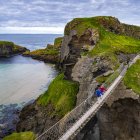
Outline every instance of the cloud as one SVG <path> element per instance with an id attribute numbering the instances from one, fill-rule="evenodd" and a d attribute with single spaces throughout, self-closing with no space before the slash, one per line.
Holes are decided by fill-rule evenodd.
<path id="1" fill-rule="evenodd" d="M 69 21 L 76 17 L 88 17 L 102 15 L 109 15 L 114 16 L 120 19 L 121 21 L 126 23 L 140 25 L 140 21 L 137 19 L 140 19 L 140 13 L 139 15 L 140 9 L 140 1 L 138 0 L 33 0 L 12 0 L 4 1 L 0 0 L 0 27 L 52 27 L 50 26 L 64 28 L 65 24 Z"/>
<path id="2" fill-rule="evenodd" d="M 25 34 L 29 33 L 27 34 L 37 34 L 35 33 L 40 34 L 63 34 L 63 32 L 64 28 L 62 27 L 0 27 L 0 34 L 14 33 L 18 34 L 22 33 Z"/>

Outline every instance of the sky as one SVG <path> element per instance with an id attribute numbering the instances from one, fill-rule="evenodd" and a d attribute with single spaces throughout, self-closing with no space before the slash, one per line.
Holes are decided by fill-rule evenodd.
<path id="1" fill-rule="evenodd" d="M 62 34 L 66 23 L 77 17 L 90 17 L 103 15 L 110 16 L 114 16 L 118 18 L 122 22 L 135 25 L 140 25 L 140 0 L 0 0 L 0 33 L 43 33 Z"/>

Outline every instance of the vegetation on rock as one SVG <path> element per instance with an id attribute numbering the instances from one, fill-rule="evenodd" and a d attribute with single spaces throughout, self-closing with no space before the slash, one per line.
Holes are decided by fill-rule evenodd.
<path id="1" fill-rule="evenodd" d="M 75 106 L 76 102 L 76 96 L 78 92 L 78 84 L 74 82 L 70 81 L 64 79 L 64 74 L 61 74 L 59 75 L 53 80 L 48 89 L 42 96 L 40 96 L 37 102 L 39 104 L 45 106 L 51 103 L 54 107 L 54 111 L 53 113 L 60 115 L 58 116 L 62 116 L 64 115 L 71 110 Z"/>
<path id="2" fill-rule="evenodd" d="M 61 42 L 62 44 L 63 37 L 59 37 L 55 39 L 54 44 L 55 48 L 60 48 L 61 46 Z"/>
<path id="3" fill-rule="evenodd" d="M 36 137 L 34 133 L 32 132 L 21 132 L 19 133 L 12 133 L 11 135 L 7 136 L 4 138 L 2 139 L 5 140 L 35 140 Z"/>
<path id="4" fill-rule="evenodd" d="M 62 37 L 58 37 L 60 38 L 56 38 L 54 42 L 54 45 L 50 45 L 49 43 L 45 49 L 40 49 L 30 52 L 31 51 L 27 51 L 22 55 L 27 56 L 31 56 L 33 58 L 45 61 L 46 62 L 48 62 L 55 63 L 59 61 L 59 50 L 61 46 L 62 41 Z"/>
<path id="5" fill-rule="evenodd" d="M 14 47 L 14 43 L 13 42 L 5 41 L 0 41 L 0 47 L 4 45 L 6 46 L 10 46 Z"/>
<path id="6" fill-rule="evenodd" d="M 124 82 L 126 86 L 134 91 L 135 93 L 140 94 L 140 60 L 136 60 L 138 61 L 130 67 L 127 72 L 124 78 Z"/>
<path id="7" fill-rule="evenodd" d="M 83 18 L 77 18 L 72 21 L 69 23 L 67 25 L 65 29 L 65 34 L 69 34 L 71 30 L 76 30 L 78 37 L 82 36 L 86 30 L 91 28 L 96 29 L 98 30 L 100 37 L 99 35 L 99 40 L 96 44 L 94 48 L 94 49 L 89 52 L 88 51 L 88 55 L 93 56 L 104 56 L 109 58 L 112 62 L 113 63 L 118 61 L 116 56 L 118 56 L 115 54 L 124 53 L 126 54 L 131 53 L 139 53 L 140 51 L 140 40 L 136 39 L 140 37 L 139 33 L 137 38 L 134 34 L 133 36 L 134 32 L 130 33 L 125 33 L 125 29 L 127 26 L 127 30 L 131 29 L 132 28 L 136 32 L 140 31 L 140 27 L 127 25 L 121 24 L 116 18 L 112 17 L 100 16 L 101 17 Z M 130 36 L 125 36 L 128 35 Z M 134 37 L 133 39 L 132 36 Z"/>
<path id="8" fill-rule="evenodd" d="M 0 41 L 0 56 L 8 56 L 13 54 L 22 53 L 26 51 L 27 49 L 18 45 L 14 44 L 13 42 L 5 41 Z"/>

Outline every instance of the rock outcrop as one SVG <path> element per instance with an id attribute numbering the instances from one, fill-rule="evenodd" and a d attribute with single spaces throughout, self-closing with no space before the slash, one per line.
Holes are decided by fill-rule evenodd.
<path id="1" fill-rule="evenodd" d="M 46 107 L 47 106 L 42 107 L 44 106 L 40 106 L 35 102 L 32 104 L 28 105 L 25 107 L 23 109 L 20 115 L 20 121 L 17 125 L 17 132 L 32 131 L 39 135 L 45 131 L 47 129 L 56 123 L 60 118 L 55 116 L 50 116 L 50 113 L 53 112 L 53 108 L 54 109 L 52 105 L 51 104 Z"/>
<path id="2" fill-rule="evenodd" d="M 23 53 L 23 56 L 32 57 L 34 59 L 40 60 L 45 62 L 46 63 L 52 63 L 56 64 L 59 63 L 60 59 L 60 48 L 62 43 L 62 39 L 64 38 L 60 37 L 58 38 L 56 38 L 54 42 L 54 45 L 48 44 L 46 48 L 44 49 L 40 49 L 33 51 L 29 52 L 31 51 L 25 51 L 27 52 Z"/>
<path id="3" fill-rule="evenodd" d="M 1 41 L 0 42 L 0 57 L 7 57 L 14 54 L 20 54 L 26 51 L 27 49 L 24 47 L 19 46 L 14 44 L 13 42 Z"/>
<path id="4" fill-rule="evenodd" d="M 81 58 L 81 54 L 84 52 L 92 50 L 95 46 L 95 45 L 99 40 L 99 35 L 98 30 L 94 29 L 88 29 L 80 36 L 79 37 L 76 30 L 71 30 L 69 35 L 64 35 L 63 41 L 62 44 L 60 57 L 60 63 L 61 61 L 63 71 L 65 71 L 65 76 L 66 74 L 67 78 L 71 79 L 71 76 L 72 70 L 74 66 L 78 60 L 78 58 Z"/>
<path id="5" fill-rule="evenodd" d="M 133 37 L 137 39 L 140 39 L 140 28 L 137 26 L 124 24 L 120 22 L 117 18 L 113 17 L 109 17 L 101 18 L 103 17 L 98 17 L 98 22 L 105 28 L 109 31 L 114 32 L 116 34 L 120 34 Z"/>

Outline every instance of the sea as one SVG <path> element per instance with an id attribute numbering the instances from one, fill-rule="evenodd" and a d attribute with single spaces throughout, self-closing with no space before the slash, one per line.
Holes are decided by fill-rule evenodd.
<path id="1" fill-rule="evenodd" d="M 20 55 L 16 55 L 8 58 L 0 58 L 0 104 L 9 104 L 27 102 L 38 97 L 39 95 L 43 93 L 47 90 L 48 86 L 54 77 L 56 76 L 57 72 L 53 65 L 42 62 L 37 60 L 33 60 L 33 59 L 28 57 L 24 57 Z M 55 38 L 58 37 L 63 36 L 60 34 L 0 34 L 0 40 L 6 41 L 10 41 L 14 42 L 14 43 L 25 47 L 30 50 L 34 50 L 42 48 L 44 48 L 49 44 L 53 44 Z"/>

